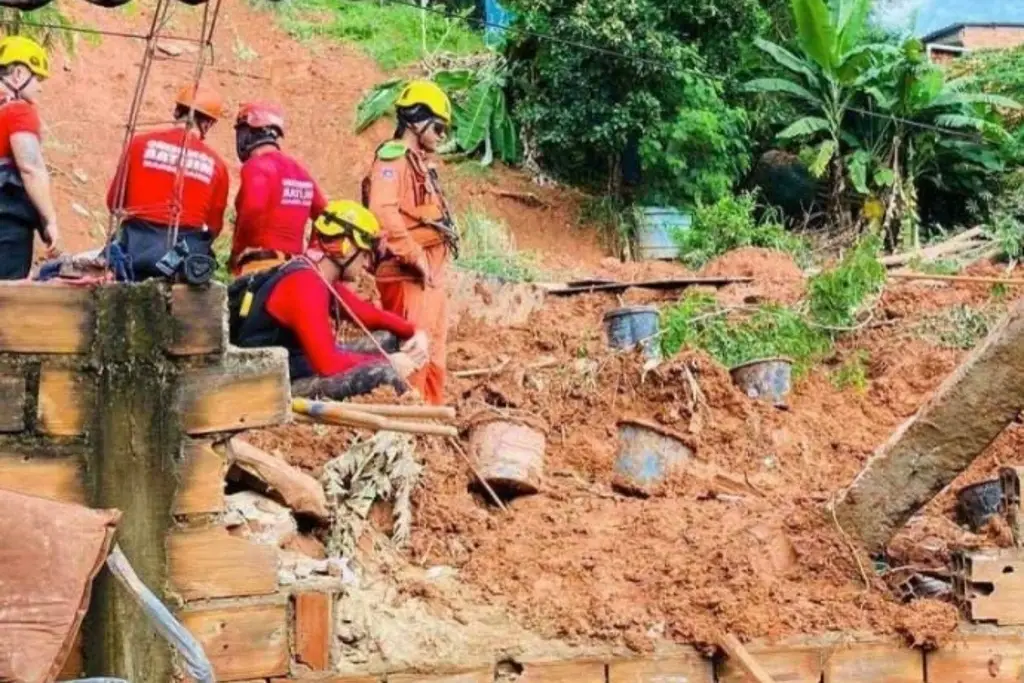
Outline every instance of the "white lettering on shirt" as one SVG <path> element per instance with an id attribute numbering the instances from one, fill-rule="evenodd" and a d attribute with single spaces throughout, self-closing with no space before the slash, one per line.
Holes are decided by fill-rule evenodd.
<path id="1" fill-rule="evenodd" d="M 143 167 L 173 174 L 177 173 L 182 150 L 181 146 L 157 140 L 149 140 L 146 145 L 143 157 Z M 211 184 L 216 168 L 215 160 L 209 155 L 201 151 L 188 149 L 181 165 L 183 176 L 207 184 Z"/>
<path id="2" fill-rule="evenodd" d="M 281 206 L 294 206 L 311 207 L 314 194 L 314 186 L 313 182 L 286 178 L 282 180 L 282 189 Z"/>

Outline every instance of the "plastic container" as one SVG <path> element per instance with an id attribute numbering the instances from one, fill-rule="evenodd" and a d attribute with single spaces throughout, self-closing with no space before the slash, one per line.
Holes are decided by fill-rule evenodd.
<path id="1" fill-rule="evenodd" d="M 679 251 L 672 234 L 679 229 L 688 229 L 691 224 L 691 216 L 687 213 L 672 208 L 646 207 L 640 213 L 637 229 L 637 254 L 640 259 L 649 260 L 673 260 L 678 258 Z"/>
<path id="2" fill-rule="evenodd" d="M 642 347 L 647 358 L 654 359 L 660 358 L 660 345 L 658 335 L 660 328 L 660 314 L 657 308 L 652 306 L 632 306 L 615 309 L 606 313 L 603 318 L 603 322 L 609 346 L 615 349 L 626 351 L 635 349 L 638 345 Z"/>
<path id="3" fill-rule="evenodd" d="M 767 400 L 776 405 L 785 405 L 784 397 L 791 391 L 792 360 L 779 357 L 753 360 L 730 369 L 730 374 L 735 384 L 751 398 Z"/>
<path id="4" fill-rule="evenodd" d="M 619 450 L 615 466 L 615 487 L 626 492 L 646 494 L 663 482 L 679 466 L 693 458 L 694 452 L 684 441 L 667 430 L 652 423 L 636 420 L 625 420 L 618 423 Z"/>
<path id="5" fill-rule="evenodd" d="M 498 414 L 484 416 L 471 420 L 469 444 L 471 453 L 475 460 L 481 477 L 503 498 L 534 494 L 538 492 L 543 475 L 546 440 L 546 429 L 542 422 L 534 418 L 521 416 L 507 417 Z"/>
<path id="6" fill-rule="evenodd" d="M 968 486 L 958 491 L 957 496 L 958 505 L 957 510 L 958 517 L 961 523 L 969 525 L 972 530 L 976 532 L 980 531 L 991 518 L 1000 513 L 1002 506 L 1002 482 L 998 479 L 994 479 Z"/>

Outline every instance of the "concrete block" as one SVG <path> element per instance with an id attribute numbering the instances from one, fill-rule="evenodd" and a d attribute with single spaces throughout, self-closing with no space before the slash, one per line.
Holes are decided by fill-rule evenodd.
<path id="1" fill-rule="evenodd" d="M 171 313 L 173 320 L 172 339 L 167 351 L 173 356 L 187 356 L 223 353 L 228 346 L 227 333 L 227 290 L 225 286 L 214 282 L 209 288 L 196 288 L 185 285 L 173 285 L 171 295 Z"/>
<path id="2" fill-rule="evenodd" d="M 924 659 L 922 651 L 893 644 L 881 643 L 866 643 L 839 647 L 826 653 L 824 683 L 924 683 Z"/>

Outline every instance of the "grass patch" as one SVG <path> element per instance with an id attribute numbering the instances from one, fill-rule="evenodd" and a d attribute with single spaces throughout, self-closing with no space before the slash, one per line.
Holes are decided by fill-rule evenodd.
<path id="1" fill-rule="evenodd" d="M 977 308 L 964 305 L 960 305 L 927 318 L 918 326 L 918 334 L 928 341 L 941 347 L 962 350 L 971 350 L 986 337 L 993 326 L 1004 313 L 1004 309 L 999 306 L 981 307 Z"/>
<path id="2" fill-rule="evenodd" d="M 461 216 L 458 223 L 461 231 L 461 253 L 455 264 L 459 269 L 507 281 L 518 282 L 531 282 L 537 279 L 539 270 L 535 255 L 533 253 L 517 251 L 511 232 L 503 222 L 488 216 L 478 209 L 471 208 Z"/>
<path id="3" fill-rule="evenodd" d="M 622 203 L 608 196 L 593 197 L 589 196 L 580 204 L 580 224 L 596 226 L 601 243 L 618 257 L 630 258 L 632 254 L 632 245 L 635 241 L 638 216 L 638 212 L 629 208 Z"/>
<path id="4" fill-rule="evenodd" d="M 692 293 L 675 306 L 663 312 L 663 347 L 666 357 L 670 357 L 685 347 L 703 349 L 723 365 L 730 368 L 755 359 L 783 356 L 790 358 L 794 364 L 794 374 L 799 377 L 805 374 L 816 361 L 831 351 L 833 342 L 826 334 L 812 326 L 801 312 L 779 306 L 767 305 L 748 311 L 738 311 L 720 307 L 712 295 Z"/>
<path id="5" fill-rule="evenodd" d="M 299 40 L 330 39 L 357 44 L 385 70 L 394 70 L 418 61 L 428 54 L 446 52 L 462 55 L 482 52 L 485 48 L 481 35 L 468 29 L 463 21 L 457 18 L 450 19 L 433 12 L 425 12 L 404 4 L 390 3 L 385 0 L 286 0 L 276 4 L 260 3 L 260 7 L 273 9 L 277 14 L 283 28 L 291 35 Z"/>
<path id="6" fill-rule="evenodd" d="M 772 211 L 767 211 L 758 219 L 756 197 L 749 192 L 736 196 L 727 196 L 713 204 L 699 206 L 695 209 L 691 226 L 683 230 L 677 230 L 673 237 L 679 249 L 682 262 L 692 269 L 698 269 L 717 256 L 741 247 L 757 247 L 780 250 L 792 254 L 797 261 L 803 265 L 809 260 L 810 250 L 805 240 L 789 232 Z"/>
<path id="7" fill-rule="evenodd" d="M 908 263 L 908 267 L 913 271 L 931 275 L 955 275 L 959 273 L 961 269 L 960 265 L 954 260 L 942 259 L 924 262 L 918 258 L 914 258 Z"/>
<path id="8" fill-rule="evenodd" d="M 855 326 L 858 322 L 866 299 L 881 292 L 886 280 L 886 270 L 877 257 L 881 244 L 877 237 L 871 236 L 861 240 L 854 248 L 847 252 L 836 268 L 822 272 L 811 279 L 808 285 L 808 306 L 810 315 L 817 325 L 836 328 Z"/>
<path id="9" fill-rule="evenodd" d="M 866 391 L 868 384 L 867 370 L 871 355 L 865 350 L 861 349 L 854 352 L 831 376 L 831 380 L 834 387 L 839 390 L 851 388 L 860 393 Z"/>

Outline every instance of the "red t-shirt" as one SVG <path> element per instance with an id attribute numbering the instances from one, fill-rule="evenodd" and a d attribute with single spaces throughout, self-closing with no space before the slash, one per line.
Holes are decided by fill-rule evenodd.
<path id="1" fill-rule="evenodd" d="M 297 160 L 277 150 L 251 157 L 242 167 L 240 188 L 235 200 L 236 218 L 232 249 L 233 260 L 246 248 L 278 250 L 294 256 L 304 251 L 305 226 L 309 219 L 315 219 L 324 210 L 326 200 L 321 190 L 305 168 Z"/>
<path id="2" fill-rule="evenodd" d="M 292 331 L 298 339 L 304 353 L 316 375 L 329 376 L 347 371 L 366 363 L 383 360 L 380 356 L 349 352 L 338 348 L 330 314 L 333 296 L 319 274 L 311 268 L 301 268 L 284 276 L 274 287 L 266 302 L 266 310 L 278 323 Z M 404 340 L 416 333 L 413 325 L 398 315 L 381 310 L 362 299 L 341 283 L 335 283 L 334 288 L 349 310 L 371 331 L 386 330 Z"/>
<path id="3" fill-rule="evenodd" d="M 23 132 L 30 133 L 41 138 L 41 122 L 35 107 L 23 100 L 14 100 L 0 105 L 0 163 L 7 162 L 14 162 L 13 154 L 10 139 L 12 135 Z"/>
<path id="4" fill-rule="evenodd" d="M 107 205 L 111 211 L 116 209 L 122 174 L 126 174 L 123 208 L 128 215 L 162 225 L 173 225 L 180 156 L 183 144 L 187 150 L 185 161 L 181 166 L 182 177 L 179 226 L 187 228 L 198 229 L 206 225 L 215 238 L 222 231 L 229 186 L 228 170 L 222 158 L 201 140 L 195 131 L 189 132 L 186 143 L 186 132 L 181 126 L 134 136 L 108 190 Z"/>

